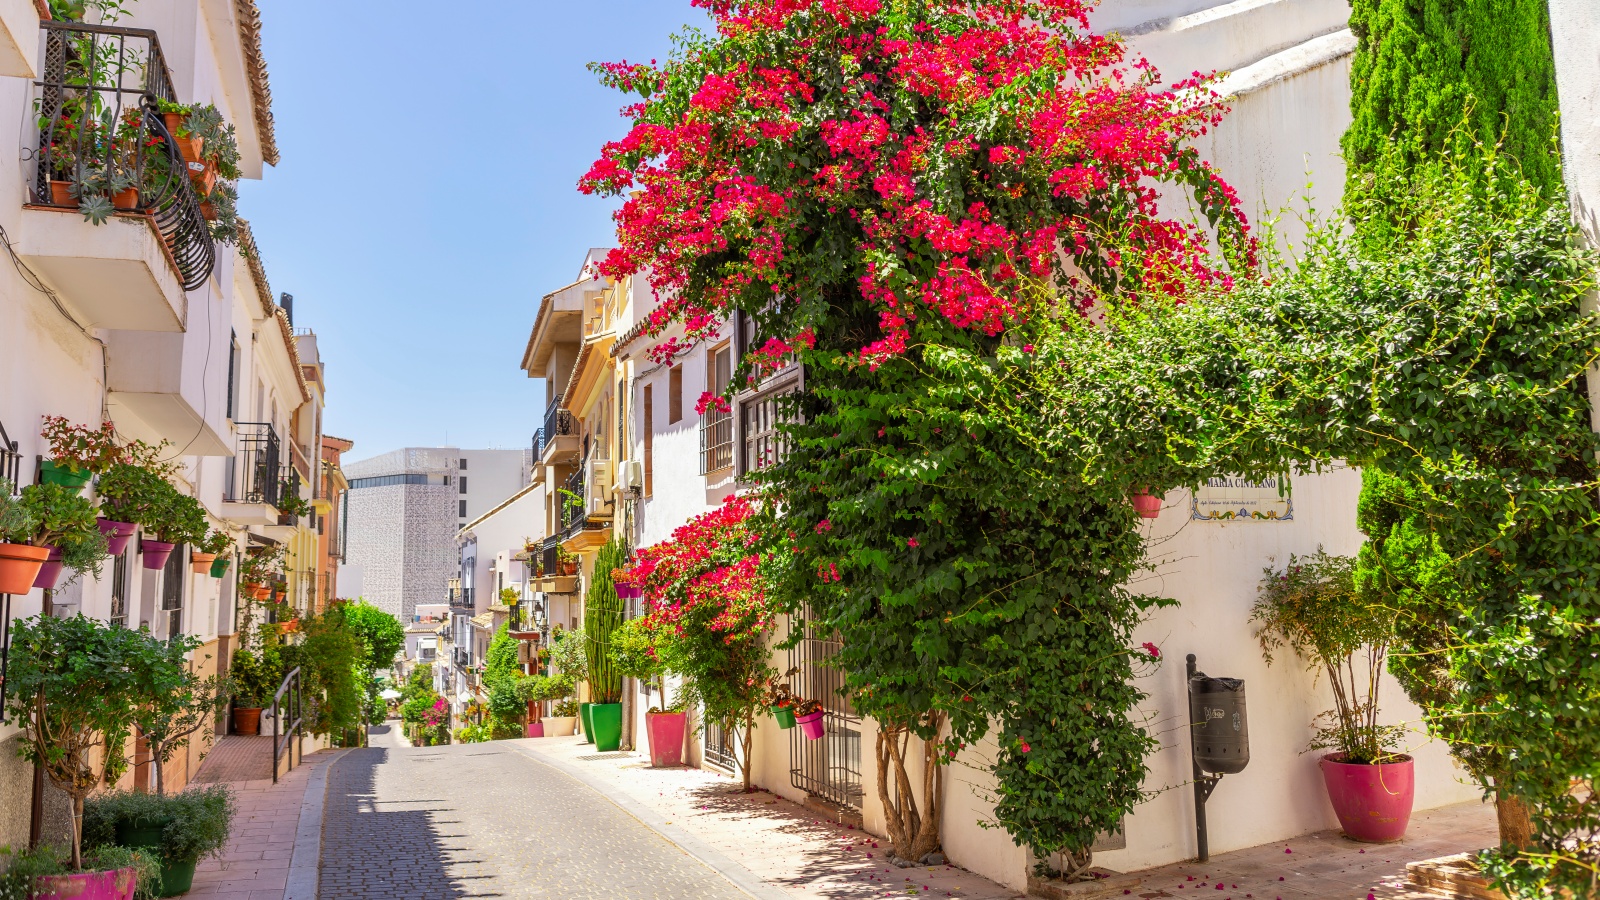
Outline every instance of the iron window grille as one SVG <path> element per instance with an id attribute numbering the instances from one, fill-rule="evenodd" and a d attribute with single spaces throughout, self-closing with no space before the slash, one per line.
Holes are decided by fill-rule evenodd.
<path id="1" fill-rule="evenodd" d="M 178 102 L 156 32 L 151 30 L 70 22 L 44 21 L 45 57 L 35 112 L 40 130 L 33 189 L 36 204 L 57 205 L 52 181 L 76 186 L 104 182 L 106 199 L 121 211 L 148 214 L 168 249 L 186 292 L 205 285 L 215 267 L 216 253 L 211 231 L 190 176 L 190 168 L 157 110 L 157 101 Z M 80 197 L 73 196 L 61 199 L 76 210 Z"/>
<path id="2" fill-rule="evenodd" d="M 784 385 L 748 399 L 742 397 L 738 403 L 740 440 L 738 472 L 741 477 L 781 461 L 790 450 L 790 439 L 783 431 L 783 426 L 799 422 L 797 404 L 801 388 L 795 381 L 786 380 Z"/>
<path id="3" fill-rule="evenodd" d="M 790 650 L 790 663 L 797 671 L 792 684 L 797 695 L 820 703 L 824 710 L 824 737 L 820 740 L 804 739 L 798 728 L 791 730 L 791 785 L 842 807 L 861 809 L 863 794 L 861 771 L 861 719 L 843 692 L 843 674 L 830 663 L 842 645 L 837 634 L 821 635 L 807 624 L 804 636 Z"/>
<path id="4" fill-rule="evenodd" d="M 112 591 L 110 613 L 108 617 L 110 624 L 124 628 L 128 626 L 128 615 L 127 606 L 129 571 L 127 556 L 126 552 L 114 556 L 111 579 Z"/>
<path id="5" fill-rule="evenodd" d="M 268 423 L 246 423 L 236 424 L 238 433 L 235 456 L 229 459 L 226 500 L 231 501 L 276 506 L 280 501 L 281 446 L 273 426 Z"/>
<path id="6" fill-rule="evenodd" d="M 738 764 L 733 737 L 722 725 L 722 723 L 705 719 L 703 728 L 704 748 L 704 758 L 707 763 L 729 771 L 737 771 Z"/>
<path id="7" fill-rule="evenodd" d="M 711 405 L 701 417 L 700 430 L 700 475 L 706 475 L 733 465 L 733 417 L 731 413 Z"/>
<path id="8" fill-rule="evenodd" d="M 186 547 L 179 545 L 169 556 L 163 569 L 161 597 L 161 609 L 164 617 L 165 635 L 168 641 L 176 640 L 183 635 L 183 587 L 186 580 Z"/>

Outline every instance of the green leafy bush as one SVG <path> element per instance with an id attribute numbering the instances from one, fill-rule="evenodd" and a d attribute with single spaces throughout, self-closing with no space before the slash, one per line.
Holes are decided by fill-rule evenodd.
<path id="1" fill-rule="evenodd" d="M 192 787 L 180 793 L 165 796 L 135 791 L 116 791 L 94 796 L 85 803 L 83 831 L 86 846 L 96 848 L 115 845 L 118 825 L 162 829 L 159 857 L 168 862 L 202 860 L 219 854 L 227 844 L 237 807 L 231 790 L 225 784 L 204 787 Z"/>

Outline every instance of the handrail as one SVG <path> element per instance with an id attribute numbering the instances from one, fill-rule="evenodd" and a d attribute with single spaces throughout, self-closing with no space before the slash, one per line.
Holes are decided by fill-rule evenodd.
<path id="1" fill-rule="evenodd" d="M 278 763 L 285 749 L 289 750 L 290 770 L 296 765 L 299 742 L 293 739 L 303 734 L 303 717 L 301 687 L 301 667 L 295 667 L 285 677 L 283 682 L 273 697 L 272 710 L 274 739 L 272 769 L 272 782 L 278 783 Z M 293 719 L 285 733 L 283 729 L 283 699 L 293 688 L 289 696 Z"/>

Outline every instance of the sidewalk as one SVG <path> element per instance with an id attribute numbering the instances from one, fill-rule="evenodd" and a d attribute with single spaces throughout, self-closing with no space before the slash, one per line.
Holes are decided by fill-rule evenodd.
<path id="1" fill-rule="evenodd" d="M 325 786 L 325 768 L 341 751 L 322 751 L 306 756 L 302 763 L 274 784 L 270 777 L 270 738 L 221 738 L 195 777 L 197 783 L 224 783 L 233 790 L 237 808 L 229 844 L 219 857 L 202 861 L 197 868 L 193 887 L 184 897 L 212 900 L 285 900 L 302 895 L 290 892 L 292 870 L 305 861 L 295 859 L 296 842 L 301 836 L 302 807 L 313 800 L 317 818 L 310 839 L 320 836 L 320 794 L 308 796 L 308 788 Z M 312 886 L 314 890 L 317 845 L 311 846 Z"/>

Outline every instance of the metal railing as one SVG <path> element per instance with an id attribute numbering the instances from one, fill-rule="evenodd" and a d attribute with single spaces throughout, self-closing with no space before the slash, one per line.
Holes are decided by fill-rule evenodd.
<path id="1" fill-rule="evenodd" d="M 577 466 L 563 484 L 559 498 L 561 513 L 561 525 L 563 533 L 568 536 L 582 530 L 587 520 L 587 499 L 585 477 L 586 461 Z"/>
<path id="2" fill-rule="evenodd" d="M 543 426 L 540 432 L 540 450 L 539 459 L 543 457 L 543 450 L 551 443 L 555 437 L 572 435 L 576 434 L 576 421 L 571 411 L 561 407 L 559 398 L 547 407 Z"/>
<path id="3" fill-rule="evenodd" d="M 705 761 L 711 764 L 735 772 L 739 769 L 733 738 L 720 722 L 706 720 L 703 725 L 704 751 Z"/>
<path id="4" fill-rule="evenodd" d="M 551 536 L 546 538 L 543 544 L 541 555 L 541 561 L 546 578 L 557 577 L 560 558 L 559 546 L 560 542 L 560 536 Z"/>
<path id="5" fill-rule="evenodd" d="M 274 429 L 269 423 L 236 423 L 238 434 L 235 456 L 229 459 L 227 491 L 224 498 L 228 501 L 270 505 L 275 507 L 280 501 L 280 443 Z"/>
<path id="6" fill-rule="evenodd" d="M 9 659 L 10 625 L 12 617 L 11 594 L 0 594 L 0 724 L 6 724 L 5 690 Z M 13 492 L 20 491 L 20 466 L 22 457 L 18 450 L 18 443 L 10 439 L 4 427 L 0 423 L 0 476 L 11 482 Z"/>
<path id="7" fill-rule="evenodd" d="M 797 671 L 792 685 L 797 695 L 820 703 L 824 709 L 824 737 L 820 740 L 805 739 L 798 728 L 791 730 L 791 785 L 841 806 L 860 809 L 863 797 L 861 773 L 861 719 L 843 692 L 843 673 L 829 662 L 842 646 L 836 634 L 820 635 L 808 625 L 803 637 L 790 651 L 790 663 Z"/>
<path id="8" fill-rule="evenodd" d="M 472 587 L 452 589 L 450 593 L 450 608 L 458 610 L 472 610 L 474 606 Z"/>
<path id="9" fill-rule="evenodd" d="M 279 483 L 279 493 L 278 502 L 300 499 L 302 481 L 300 472 L 293 464 L 282 465 Z M 279 524 L 289 526 L 298 526 L 300 515 L 281 514 L 279 518 Z"/>
<path id="10" fill-rule="evenodd" d="M 704 475 L 733 466 L 734 433 L 732 413 L 711 405 L 701 417 L 699 432 L 700 440 L 700 474 Z"/>
<path id="11" fill-rule="evenodd" d="M 532 455 L 534 464 L 537 465 L 543 457 L 544 439 L 544 434 L 543 427 L 535 431 L 532 441 Z"/>
<path id="12" fill-rule="evenodd" d="M 35 204 L 78 207 L 84 194 L 107 209 L 150 215 L 169 251 L 186 292 L 204 285 L 215 267 L 216 255 L 212 234 L 192 182 L 190 167 L 158 111 L 157 101 L 178 102 L 155 31 L 72 22 L 44 21 L 45 57 L 35 112 L 39 135 L 33 190 Z M 205 174 L 209 164 L 196 163 Z"/>
<path id="13" fill-rule="evenodd" d="M 467 647 L 455 647 L 453 650 L 453 661 L 456 668 L 466 670 L 470 665 L 470 655 Z"/>
<path id="14" fill-rule="evenodd" d="M 272 781 L 277 784 L 279 761 L 287 749 L 290 772 L 300 760 L 302 748 L 297 738 L 303 735 L 302 688 L 300 667 L 296 667 L 289 672 L 274 695 L 271 710 L 273 722 L 273 740 Z M 288 714 L 292 717 L 286 729 L 284 725 L 284 700 L 289 699 Z"/>

